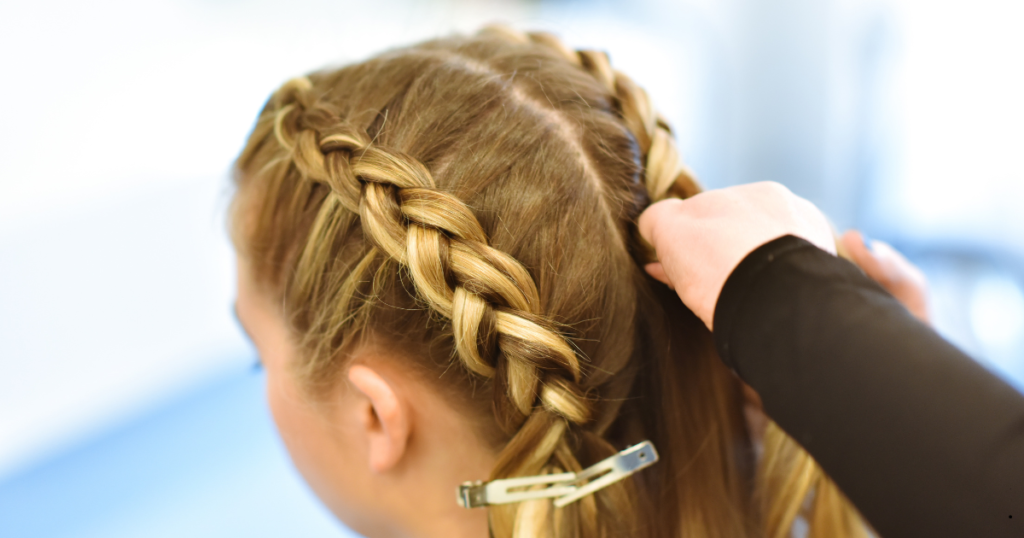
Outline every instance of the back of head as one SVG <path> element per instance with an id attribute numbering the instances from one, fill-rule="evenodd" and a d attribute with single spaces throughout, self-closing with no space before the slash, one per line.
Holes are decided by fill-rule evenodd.
<path id="1" fill-rule="evenodd" d="M 708 333 L 668 289 L 646 276 L 642 268 L 650 258 L 635 229 L 636 217 L 651 202 L 669 196 L 690 196 L 699 190 L 680 163 L 667 125 L 653 110 L 644 92 L 623 75 L 612 70 L 604 53 L 570 51 L 551 36 L 493 28 L 470 37 L 453 37 L 391 51 L 359 64 L 312 74 L 286 83 L 268 102 L 238 163 L 235 238 L 263 289 L 279 301 L 303 354 L 295 370 L 313 394 L 331 382 L 352 345 L 373 337 L 407 357 L 409 366 L 445 388 L 453 403 L 478 421 L 480 432 L 500 454 L 490 479 L 579 470 L 639 440 L 652 439 L 663 456 L 658 466 L 557 510 L 546 500 L 490 508 L 493 536 L 742 536 L 762 534 L 754 496 L 753 454 L 743 421 L 740 386 L 716 359 Z"/>

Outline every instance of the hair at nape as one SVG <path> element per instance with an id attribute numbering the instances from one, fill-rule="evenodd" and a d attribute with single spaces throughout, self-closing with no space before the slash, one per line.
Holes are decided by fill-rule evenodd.
<path id="1" fill-rule="evenodd" d="M 642 88 L 611 67 L 606 53 L 571 49 L 551 35 L 490 26 L 475 35 L 440 39 L 390 51 L 358 64 L 317 72 L 287 82 L 268 100 L 237 163 L 232 235 L 263 289 L 280 302 L 303 353 L 296 372 L 314 394 L 341 368 L 352 345 L 376 335 L 407 357 L 411 368 L 444 385 L 455 406 L 476 420 L 500 454 L 490 479 L 579 470 L 643 439 L 652 439 L 663 459 L 656 466 L 559 509 L 546 499 L 489 507 L 493 536 L 785 537 L 801 514 L 814 538 L 865 536 L 859 515 L 804 450 L 773 424 L 767 430 L 759 460 L 744 421 L 741 385 L 716 357 L 709 333 L 668 288 L 645 275 L 642 265 L 653 258 L 636 231 L 637 215 L 654 200 L 695 195 L 701 189 L 683 164 L 667 122 L 656 112 Z"/>

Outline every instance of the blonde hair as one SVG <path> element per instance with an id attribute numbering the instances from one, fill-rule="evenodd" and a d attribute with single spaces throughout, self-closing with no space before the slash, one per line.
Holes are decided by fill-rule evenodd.
<path id="1" fill-rule="evenodd" d="M 237 162 L 233 228 L 237 249 L 247 257 L 263 290 L 279 300 L 303 354 L 294 371 L 314 393 L 330 384 L 351 348 L 372 334 L 402 353 L 413 369 L 439 385 L 499 451 L 491 479 L 581 469 L 639 440 L 651 438 L 663 456 L 658 466 L 557 510 L 546 500 L 489 508 L 492 536 L 784 537 L 811 491 L 810 536 L 861 537 L 859 516 L 804 451 L 774 425 L 768 429 L 759 466 L 743 419 L 741 385 L 717 359 L 709 333 L 672 292 L 645 275 L 641 266 L 651 258 L 636 230 L 636 217 L 653 200 L 691 196 L 701 189 L 682 164 L 669 127 L 639 86 L 611 67 L 604 52 L 570 50 L 552 35 L 489 27 L 474 36 L 441 39 L 385 53 L 363 63 L 315 73 L 288 82 L 270 98 Z"/>

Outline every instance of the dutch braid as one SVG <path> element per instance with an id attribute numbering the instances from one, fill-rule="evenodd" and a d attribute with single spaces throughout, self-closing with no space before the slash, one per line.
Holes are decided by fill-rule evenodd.
<path id="1" fill-rule="evenodd" d="M 349 268 L 337 296 L 345 303 L 323 316 L 351 316 L 348 303 L 367 281 L 380 288 L 377 278 L 388 264 L 398 264 L 411 279 L 417 299 L 450 326 L 456 356 L 468 373 L 493 381 L 494 415 L 510 439 L 499 454 L 491 479 L 546 472 L 579 471 L 578 454 L 604 457 L 615 450 L 601 435 L 608 422 L 595 424 L 597 409 L 589 390 L 583 388 L 589 374 L 587 361 L 555 320 L 544 311 L 537 283 L 525 266 L 510 255 L 494 247 L 473 210 L 457 196 L 439 187 L 427 165 L 411 155 L 377 143 L 366 129 L 318 94 L 309 78 L 301 77 L 285 83 L 267 104 L 268 124 L 258 124 L 253 139 L 273 138 L 288 158 L 271 160 L 266 166 L 294 167 L 301 179 L 294 201 L 311 194 L 314 185 L 326 191 L 298 260 L 324 259 L 330 245 L 322 238 L 340 236 L 358 220 L 369 246 Z M 702 190 L 681 160 L 669 125 L 654 109 L 645 91 L 625 75 L 611 68 L 606 53 L 573 50 L 548 33 L 521 33 L 504 27 L 488 27 L 480 34 L 517 43 L 533 51 L 540 49 L 571 64 L 597 81 L 610 98 L 613 111 L 637 144 L 646 196 L 650 202 L 670 197 L 687 198 Z M 493 535 L 540 536 L 541 522 L 561 517 L 543 500 L 491 509 Z M 806 457 L 776 458 L 775 475 L 810 472 L 825 485 L 827 478 L 793 440 L 771 429 L 768 433 Z M 561 510 L 577 514 L 575 526 L 586 537 L 606 534 L 597 516 L 596 495 Z M 801 504 L 810 485 L 794 493 L 765 479 L 766 513 L 779 503 Z M 601 491 L 607 503 L 628 511 L 632 496 L 628 480 Z M 777 536 L 793 524 L 788 511 L 783 517 L 773 519 L 767 534 Z M 338 328 L 348 319 L 333 318 L 316 321 Z M 317 272 L 297 272 L 307 279 L 328 278 Z M 318 288 L 315 282 L 299 282 L 307 289 Z M 317 342 L 327 350 L 332 342 Z"/>
<path id="2" fill-rule="evenodd" d="M 685 199 L 704 190 L 681 160 L 670 125 L 653 107 L 645 91 L 624 74 L 612 68 L 606 53 L 592 50 L 573 50 L 552 34 L 541 32 L 520 32 L 505 26 L 489 26 L 481 32 L 499 35 L 516 42 L 543 45 L 590 74 L 614 97 L 620 116 L 638 142 L 645 167 L 644 180 L 651 202 L 673 197 Z M 787 537 L 806 497 L 813 494 L 814 502 L 807 518 L 812 524 L 810 537 L 815 538 L 838 536 L 865 536 L 865 524 L 856 510 L 806 451 L 771 421 L 765 433 L 765 465 L 760 467 L 758 490 L 767 535 L 776 538 Z"/>
<path id="3" fill-rule="evenodd" d="M 346 124 L 327 109 L 310 104 L 303 92 L 312 87 L 308 79 L 300 78 L 286 83 L 280 93 L 282 100 L 275 119 L 275 133 L 280 144 L 289 150 L 294 164 L 305 177 L 331 188 L 325 208 L 339 207 L 359 214 L 366 234 L 376 248 L 408 269 L 420 297 L 437 313 L 451 321 L 458 358 L 469 371 L 495 380 L 506 390 L 496 391 L 496 397 L 507 398 L 520 416 L 505 420 L 507 429 L 520 428 L 507 450 L 513 456 L 528 448 L 533 452 L 522 467 L 536 471 L 550 459 L 561 439 L 565 421 L 580 426 L 591 416 L 588 402 L 578 385 L 581 375 L 581 363 L 569 343 L 540 312 L 538 291 L 528 271 L 510 256 L 489 246 L 482 227 L 466 204 L 438 188 L 428 169 L 410 156 L 374 145 L 366 134 Z M 493 365 L 492 353 L 481 352 L 481 345 L 493 339 L 504 360 Z M 322 131 L 311 128 L 292 129 L 286 126 L 313 125 L 318 123 L 331 126 Z M 305 115 L 305 121 L 297 121 L 295 115 Z M 531 417 L 529 426 L 522 426 Z"/>
<path id="4" fill-rule="evenodd" d="M 571 49 L 555 36 L 545 32 L 520 32 L 507 27 L 494 25 L 484 28 L 480 33 L 499 35 L 513 41 L 526 44 L 531 43 L 545 47 L 593 76 L 614 99 L 617 112 L 635 138 L 644 161 L 644 181 L 650 200 L 654 202 L 670 197 L 687 198 L 701 191 L 701 187 L 680 157 L 671 128 L 666 120 L 653 107 L 646 91 L 625 74 L 612 68 L 607 54 L 600 51 Z"/>

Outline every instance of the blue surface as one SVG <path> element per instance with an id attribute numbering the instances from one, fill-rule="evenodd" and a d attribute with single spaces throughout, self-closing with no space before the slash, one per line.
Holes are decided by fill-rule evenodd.
<path id="1" fill-rule="evenodd" d="M 266 537 L 289 536 L 346 538 L 356 536 L 336 522 L 300 480 L 277 437 L 265 403 L 262 373 L 245 371 L 223 378 L 63 455 L 0 482 L 0 535 L 4 538 L 105 537 Z"/>

